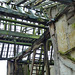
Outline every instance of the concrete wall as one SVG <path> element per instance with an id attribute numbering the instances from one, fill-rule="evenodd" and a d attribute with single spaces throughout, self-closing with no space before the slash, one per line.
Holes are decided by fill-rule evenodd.
<path id="1" fill-rule="evenodd" d="M 60 69 L 58 70 L 60 70 L 60 74 L 58 75 L 75 75 L 75 30 L 74 26 L 75 22 L 75 15 L 73 12 L 69 14 L 68 12 L 67 15 L 65 14 L 62 16 L 61 17 L 55 24 L 56 26 L 56 31 L 57 39 L 58 49 L 59 55 L 58 53 L 59 57 L 58 59 L 59 61 L 59 65 Z M 68 17 L 72 16 L 70 15 L 74 15 L 72 17 L 68 19 Z"/>
<path id="2" fill-rule="evenodd" d="M 74 63 L 70 60 L 61 56 L 59 58 L 60 70 L 60 75 L 75 75 L 75 63 Z"/>
<path id="3" fill-rule="evenodd" d="M 65 52 L 75 47 L 75 28 L 73 28 L 73 26 L 71 25 L 75 23 L 75 21 L 74 22 L 73 20 L 72 24 L 68 25 L 68 23 L 66 15 L 64 15 L 58 20 L 60 21 L 56 22 L 56 32 L 57 36 L 58 48 L 59 51 Z M 71 18 L 74 18 L 74 21 L 75 19 L 75 15 Z"/>
<path id="4" fill-rule="evenodd" d="M 50 33 L 52 42 L 53 43 L 54 51 L 54 63 L 55 75 L 75 75 L 75 14 L 74 10 L 75 10 L 74 6 L 70 6 L 72 7 L 69 7 L 65 10 L 69 9 L 69 12 L 68 10 L 65 14 L 64 12 L 59 18 L 58 16 L 58 20 L 56 22 L 52 22 L 49 26 Z M 58 10 L 56 10 L 53 8 L 50 13 L 50 14 L 52 18 L 56 17 L 57 13 L 59 13 Z M 61 7 L 62 11 L 64 8 L 62 9 Z M 58 8 L 57 6 L 56 9 Z"/>
<path id="5" fill-rule="evenodd" d="M 50 75 L 55 75 L 55 73 L 54 66 L 50 66 Z M 46 69 L 45 67 L 45 71 L 47 70 Z M 44 74 L 45 75 L 46 75 L 46 72 Z"/>

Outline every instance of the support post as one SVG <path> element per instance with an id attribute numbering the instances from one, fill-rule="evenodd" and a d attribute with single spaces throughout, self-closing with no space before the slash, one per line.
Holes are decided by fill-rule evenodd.
<path id="1" fill-rule="evenodd" d="M 7 75 L 13 75 L 14 74 L 13 71 L 13 63 L 11 61 L 7 61 Z"/>
<path id="2" fill-rule="evenodd" d="M 50 71 L 48 59 L 48 55 L 47 50 L 48 52 L 47 47 L 48 42 L 45 40 L 44 43 L 44 56 L 46 68 L 46 75 L 50 75 Z"/>
<path id="3" fill-rule="evenodd" d="M 54 63 L 55 73 L 56 75 L 60 75 L 60 68 L 59 64 L 58 51 L 57 40 L 56 36 L 56 32 L 55 28 L 56 30 L 54 23 L 51 23 L 51 25 L 49 25 L 49 29 L 52 42 L 54 50 Z"/>
<path id="4" fill-rule="evenodd" d="M 31 68 L 30 75 L 32 75 L 33 69 L 35 58 L 36 50 L 34 50 L 33 56 L 32 65 L 31 63 Z"/>

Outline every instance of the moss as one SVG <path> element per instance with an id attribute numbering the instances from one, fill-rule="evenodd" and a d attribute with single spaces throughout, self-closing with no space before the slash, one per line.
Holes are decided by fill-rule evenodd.
<path id="1" fill-rule="evenodd" d="M 37 20 L 43 22 L 45 21 L 41 18 L 40 18 Z"/>
<path id="2" fill-rule="evenodd" d="M 75 23 L 74 24 L 73 22 L 72 27 L 75 28 Z"/>
<path id="3" fill-rule="evenodd" d="M 75 47 L 72 48 L 65 52 L 65 54 L 69 53 L 75 50 Z"/>
<path id="4" fill-rule="evenodd" d="M 72 58 L 68 52 L 66 55 L 66 52 L 58 51 L 60 54 L 61 55 L 66 57 L 72 61 L 75 62 L 75 59 L 73 57 Z M 72 50 L 71 48 L 70 50 Z"/>
<path id="5" fill-rule="evenodd" d="M 27 60 L 27 63 L 29 63 L 29 60 Z"/>
<path id="6" fill-rule="evenodd" d="M 62 50 L 58 51 L 58 52 L 63 55 L 66 55 L 71 52 L 75 50 L 75 47 L 74 47 L 70 49 L 65 52 L 60 51 Z"/>
<path id="7" fill-rule="evenodd" d="M 58 51 L 61 55 L 65 55 L 65 52 L 59 51 Z"/>
<path id="8" fill-rule="evenodd" d="M 70 56 L 67 56 L 67 58 L 73 61 L 74 63 L 75 61 L 75 59 Z"/>

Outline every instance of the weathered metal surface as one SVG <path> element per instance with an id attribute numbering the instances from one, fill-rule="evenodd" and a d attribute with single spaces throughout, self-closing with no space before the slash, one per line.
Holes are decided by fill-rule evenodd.
<path id="1" fill-rule="evenodd" d="M 21 42 L 17 42 L 15 43 L 14 41 L 4 40 L 0 40 L 1 44 L 2 43 L 14 44 L 20 45 L 31 46 L 32 44 L 33 43 L 29 43 Z"/>
<path id="2" fill-rule="evenodd" d="M 21 37 L 28 38 L 37 39 L 41 36 L 37 35 L 29 34 L 17 32 L 10 31 L 0 30 L 0 34 L 3 35 L 8 35 L 16 37 Z"/>
<path id="3" fill-rule="evenodd" d="M 46 75 L 51 75 L 50 72 L 49 64 L 47 51 L 48 51 L 48 45 L 47 47 L 48 43 L 45 39 L 44 44 L 44 61 L 45 59 L 44 63 L 45 61 L 46 71 Z"/>
<path id="4" fill-rule="evenodd" d="M 24 19 L 29 21 L 29 20 L 33 22 L 37 22 L 43 24 L 47 24 L 45 23 L 49 20 L 41 18 L 40 18 L 36 16 L 32 16 L 32 14 L 22 13 L 14 10 L 1 7 L 0 8 L 0 14 L 2 15 L 6 15 L 7 17 L 7 15 L 11 17 L 19 18 Z"/>
<path id="5" fill-rule="evenodd" d="M 24 22 L 15 20 L 4 18 L 0 17 L 0 20 L 6 21 L 14 23 L 16 23 L 28 26 L 41 28 L 48 29 L 48 27 L 43 25 L 39 25 L 31 24 Z"/>
<path id="6" fill-rule="evenodd" d="M 75 0 L 65 0 L 67 1 L 63 0 L 52 0 L 50 1 L 55 1 L 60 2 L 66 4 L 74 2 Z"/>
<path id="7" fill-rule="evenodd" d="M 7 2 L 11 0 L 9 0 L 0 0 L 2 2 Z"/>
<path id="8" fill-rule="evenodd" d="M 33 45 L 26 50 L 22 52 L 15 57 L 14 56 L 14 60 L 15 58 L 20 59 L 18 58 L 22 59 L 25 54 L 29 55 L 26 53 L 29 53 L 32 49 L 35 50 L 36 49 L 41 45 L 44 40 L 50 37 L 49 32 L 50 31 L 46 31 L 40 38 L 33 43 Z"/>
<path id="9" fill-rule="evenodd" d="M 15 1 L 15 5 L 19 6 L 21 4 L 27 1 L 28 0 L 12 0 Z"/>

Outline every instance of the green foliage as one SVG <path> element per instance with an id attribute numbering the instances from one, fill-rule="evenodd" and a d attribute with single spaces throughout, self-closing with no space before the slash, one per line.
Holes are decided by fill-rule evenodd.
<path id="1" fill-rule="evenodd" d="M 59 51 L 57 52 L 61 53 L 59 54 L 66 57 L 72 61 L 75 62 L 75 58 L 71 57 L 70 53 L 69 52 L 73 51 L 74 48 L 75 50 L 75 47 L 65 52 Z"/>
<path id="2" fill-rule="evenodd" d="M 44 22 L 45 21 L 41 18 L 38 18 L 38 21 Z"/>
<path id="3" fill-rule="evenodd" d="M 75 28 L 75 23 L 74 24 L 73 22 L 72 27 Z"/>
<path id="4" fill-rule="evenodd" d="M 72 57 L 68 55 L 67 58 L 73 61 L 74 62 L 75 62 L 75 58 Z"/>

